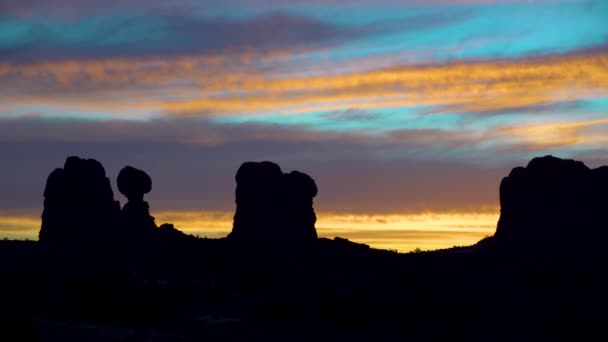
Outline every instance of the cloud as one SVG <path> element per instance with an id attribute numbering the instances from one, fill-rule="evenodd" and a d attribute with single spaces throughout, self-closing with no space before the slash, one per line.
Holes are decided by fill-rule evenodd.
<path id="1" fill-rule="evenodd" d="M 308 129 L 260 124 L 221 125 L 197 120 L 160 120 L 148 122 L 51 120 L 50 119 L 5 119 L 0 122 L 0 157 L 7 162 L 0 172 L 0 187 L 4 189 L 0 197 L 0 209 L 41 208 L 40 196 L 48 172 L 60 166 L 69 154 L 100 159 L 112 176 L 126 164 L 145 169 L 154 178 L 155 189 L 151 195 L 157 209 L 182 209 L 205 208 L 209 210 L 228 210 L 233 207 L 234 174 L 242 162 L 250 160 L 274 160 L 287 170 L 298 169 L 309 173 L 318 181 L 322 194 L 319 199 L 321 209 L 338 212 L 400 212 L 430 209 L 444 210 L 452 208 L 471 209 L 495 203 L 495 193 L 500 175 L 505 172 L 501 167 L 479 165 L 452 154 L 451 141 L 441 142 L 437 133 L 435 146 L 397 141 L 390 141 L 390 137 L 369 135 L 359 132 L 320 132 Z M 438 153 L 445 155 L 442 161 L 433 161 Z M 466 192 L 467 200 L 460 198 Z"/>
<path id="2" fill-rule="evenodd" d="M 106 12 L 121 11 L 125 11 L 145 13 L 184 11 L 198 8 L 204 2 L 192 0 L 173 0 L 169 3 L 163 0 L 107 0 L 103 1 L 89 0 L 54 0 L 51 2 L 43 0 L 26 0 L 12 1 L 11 0 L 0 3 L 0 12 L 19 17 L 47 17 L 49 16 L 67 19 L 75 19 L 84 16 L 101 14 Z"/>
<path id="3" fill-rule="evenodd" d="M 99 159 L 105 166 L 112 180 L 123 166 L 130 165 L 144 169 L 151 174 L 155 185 L 150 197 L 154 210 L 182 210 L 231 211 L 234 207 L 234 174 L 241 163 L 250 160 L 270 160 L 278 162 L 286 171 L 297 169 L 311 174 L 319 184 L 320 192 L 316 202 L 320 211 L 342 213 L 412 213 L 424 211 L 476 211 L 497 206 L 499 182 L 513 167 L 524 164 L 532 157 L 550 151 L 559 156 L 576 156 L 584 160 L 597 161 L 602 154 L 594 139 L 605 141 L 605 120 L 547 126 L 524 125 L 512 126 L 507 125 L 476 131 L 455 131 L 435 129 L 400 129 L 382 133 L 354 130 L 344 132 L 322 131 L 312 128 L 257 123 L 221 124 L 199 119 L 160 119 L 148 121 L 123 121 L 59 120 L 39 118 L 0 119 L 0 158 L 6 162 L 0 172 L 0 208 L 12 210 L 22 208 L 41 209 L 41 195 L 46 177 L 51 170 L 61 166 L 68 154 Z M 590 140 L 576 143 L 573 150 L 548 150 L 553 135 L 568 142 L 571 134 Z M 517 145 L 530 147 L 524 150 L 508 149 Z M 579 154 L 582 147 L 588 148 L 588 154 Z"/>
<path id="4" fill-rule="evenodd" d="M 371 141 L 380 139 L 360 132 L 321 132 L 310 129 L 262 123 L 228 124 L 217 124 L 207 119 L 187 118 L 162 118 L 145 121 L 111 120 L 102 121 L 81 119 L 52 119 L 32 116 L 17 118 L 6 118 L 0 119 L 0 142 L 24 142 L 39 141 L 69 143 L 134 143 L 138 144 L 171 143 L 207 146 L 214 146 L 240 142 L 261 141 L 277 142 L 282 141 L 312 142 L 333 141 L 337 143 L 344 141 L 358 141 L 362 142 L 367 139 Z"/>
<path id="5" fill-rule="evenodd" d="M 301 112 L 316 108 L 320 110 L 336 110 L 355 106 L 359 108 L 374 108 L 422 105 L 450 105 L 453 110 L 463 113 L 485 113 L 506 111 L 549 103 L 558 98 L 561 102 L 600 96 L 608 85 L 608 73 L 603 64 L 608 54 L 593 55 L 554 56 L 530 61 L 526 59 L 496 62 L 463 62 L 440 65 L 398 67 L 344 75 L 263 80 L 251 82 L 259 89 L 264 89 L 265 93 L 215 98 L 203 98 L 169 102 L 165 108 L 169 111 L 189 111 L 216 108 L 218 112 L 231 112 L 265 110 L 273 109 L 288 112 Z"/>
<path id="6" fill-rule="evenodd" d="M 20 16 L 45 16 L 74 17 L 119 10 L 136 12 L 147 11 L 164 12 L 168 11 L 202 9 L 202 10 L 215 8 L 271 10 L 280 7 L 296 7 L 301 6 L 333 7 L 370 6 L 369 1 L 359 0 L 342 0 L 338 1 L 316 0 L 309 0 L 304 3 L 300 1 L 268 0 L 258 0 L 254 1 L 244 0 L 207 0 L 203 1 L 187 0 L 173 0 L 169 2 L 162 0 L 108 0 L 104 1 L 90 0 L 55 0 L 51 2 L 44 0 L 20 0 L 18 1 L 7 1 L 0 4 L 0 12 Z M 467 4 L 531 3 L 536 2 L 540 3 L 563 2 L 563 0 L 445 0 L 377 0 L 373 5 L 396 6 L 405 7 L 415 5 Z"/>
<path id="7" fill-rule="evenodd" d="M 335 111 L 324 114 L 321 117 L 326 119 L 352 121 L 374 121 L 379 119 L 383 116 L 381 114 L 370 111 L 362 110 L 354 108 L 350 108 L 342 111 Z"/>
<path id="8" fill-rule="evenodd" d="M 574 100 L 564 101 L 554 100 L 554 102 L 548 103 L 542 103 L 518 107 L 493 109 L 477 112 L 470 113 L 470 120 L 476 120 L 484 116 L 518 115 L 528 115 L 532 114 L 536 115 L 545 114 L 552 115 L 560 113 L 567 113 L 581 109 L 584 101 L 578 100 Z M 460 110 L 459 106 L 449 106 L 437 106 L 423 112 L 422 115 L 433 115 L 443 113 L 452 113 L 457 112 Z"/>
<path id="9" fill-rule="evenodd" d="M 369 110 L 375 108 L 426 106 L 437 108 L 421 113 L 427 115 L 449 112 L 477 116 L 501 115 L 505 113 L 530 112 L 536 108 L 544 112 L 562 104 L 603 96 L 608 85 L 608 70 L 603 66 L 608 58 L 606 51 L 588 53 L 578 53 L 499 61 L 462 61 L 443 64 L 411 65 L 332 75 L 294 77 L 263 67 L 273 64 L 273 54 L 260 63 L 243 63 L 229 67 L 203 59 L 157 60 L 132 62 L 127 60 L 102 62 L 34 64 L 23 66 L 6 65 L 0 68 L 0 81 L 15 85 L 0 92 L 0 98 L 15 106 L 37 104 L 70 106 L 80 110 L 100 108 L 111 111 L 126 111 L 139 108 L 148 112 L 163 112 L 169 115 L 191 117 L 233 115 L 247 116 L 268 113 L 296 114 L 317 111 Z"/>
<path id="10" fill-rule="evenodd" d="M 188 13 L 173 13 L 126 17 L 122 16 L 97 18 L 89 23 L 85 21 L 57 24 L 17 22 L 12 25 L 26 25 L 27 29 L 17 44 L 0 47 L 3 61 L 17 63 L 45 60 L 84 59 L 96 59 L 127 57 L 131 58 L 205 55 L 223 51 L 245 51 L 250 50 L 263 51 L 292 48 L 320 48 L 345 40 L 356 40 L 375 32 L 373 27 L 349 27 L 339 26 L 314 18 L 286 12 L 272 12 L 242 18 L 194 16 Z M 66 43 L 66 37 L 73 37 Z"/>
<path id="11" fill-rule="evenodd" d="M 97 60 L 126 58 L 131 59 L 188 57 L 253 51 L 260 53 L 277 50 L 289 50 L 324 51 L 384 34 L 407 33 L 428 30 L 462 21 L 470 17 L 471 10 L 442 11 L 431 8 L 426 11 L 397 19 L 372 16 L 373 20 L 348 23 L 326 16 L 322 8 L 283 4 L 269 7 L 259 3 L 252 6 L 247 2 L 240 4 L 238 12 L 226 4 L 206 5 L 197 2 L 180 0 L 168 6 L 166 2 L 154 1 L 144 3 L 137 1 L 116 2 L 112 0 L 107 3 L 80 1 L 73 4 L 68 0 L 55 1 L 52 5 L 31 0 L 23 4 L 5 5 L 4 13 L 8 13 L 2 25 L 8 33 L 0 39 L 0 61 L 17 64 L 67 60 Z M 339 6 L 329 6 L 341 16 L 343 9 Z"/>
<path id="12" fill-rule="evenodd" d="M 438 143 L 453 148 L 460 146 L 473 146 L 480 142 L 483 133 L 478 131 L 464 129 L 458 130 L 426 129 L 399 129 L 389 131 L 389 135 L 394 142 L 403 144 L 431 146 Z"/>
<path id="13" fill-rule="evenodd" d="M 594 168 L 603 166 L 608 165 L 608 151 L 604 148 L 599 148 L 595 149 L 589 149 L 585 151 L 572 154 L 572 158 L 578 160 L 584 159 L 587 165 Z"/>
<path id="14" fill-rule="evenodd" d="M 432 159 L 440 155 L 444 158 L 459 159 L 476 150 L 475 157 L 467 156 L 472 160 L 492 159 L 495 152 L 517 144 L 528 146 L 528 152 L 542 152 L 551 149 L 574 147 L 592 147 L 601 145 L 607 139 L 605 127 L 608 123 L 603 119 L 558 122 L 501 124 L 472 128 L 455 127 L 451 129 L 425 128 L 399 128 L 387 127 L 371 130 L 365 126 L 346 130 L 318 127 L 314 123 L 286 124 L 263 122 L 246 122 L 220 123 L 208 118 L 177 117 L 146 120 L 97 120 L 66 118 L 48 118 L 37 116 L 28 116 L 13 118 L 0 118 L 0 143 L 21 143 L 40 142 L 70 144 L 96 143 L 103 144 L 168 144 L 186 145 L 208 148 L 233 144 L 261 143 L 276 144 L 308 144 L 319 145 L 326 144 L 336 149 L 342 149 L 343 156 L 354 156 L 363 148 L 369 153 L 368 159 L 397 159 L 410 156 Z M 380 120 L 380 113 L 351 111 L 326 114 L 323 119 L 356 121 Z"/>
<path id="15" fill-rule="evenodd" d="M 604 118 L 603 119 L 570 121 L 523 125 L 504 126 L 495 128 L 490 134 L 497 137 L 501 136 L 513 142 L 510 144 L 505 144 L 504 151 L 538 151 L 539 149 L 546 150 L 562 150 L 566 148 L 575 147 L 579 149 L 584 148 L 592 148 L 598 146 L 605 146 L 608 142 L 608 119 Z"/>

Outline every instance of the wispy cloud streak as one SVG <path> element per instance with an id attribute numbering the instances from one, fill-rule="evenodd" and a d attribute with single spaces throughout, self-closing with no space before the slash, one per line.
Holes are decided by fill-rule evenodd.
<path id="1" fill-rule="evenodd" d="M 557 101 L 571 101 L 602 96 L 608 88 L 608 55 L 605 51 L 591 54 L 577 54 L 542 58 L 492 62 L 461 62 L 438 65 L 408 66 L 329 76 L 299 77 L 283 77 L 279 74 L 267 73 L 246 66 L 223 70 L 220 62 L 191 59 L 145 62 L 114 61 L 83 63 L 57 63 L 20 66 L 6 65 L 0 69 L 0 79 L 17 84 L 16 90 L 5 90 L 5 98 L 10 97 L 13 103 L 58 103 L 83 108 L 127 108 L 142 107 L 161 110 L 177 115 L 196 116 L 240 114 L 245 115 L 262 114 L 266 112 L 303 113 L 315 110 L 334 110 L 355 108 L 374 108 L 408 106 L 438 106 L 442 112 L 475 113 L 488 114 L 545 105 Z M 149 92 L 142 92 L 142 87 L 159 86 L 165 94 L 149 99 Z M 106 102 L 107 97 L 118 98 L 111 104 Z"/>

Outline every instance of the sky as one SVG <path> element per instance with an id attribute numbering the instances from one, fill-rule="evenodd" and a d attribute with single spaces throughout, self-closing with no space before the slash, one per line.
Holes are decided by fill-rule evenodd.
<path id="1" fill-rule="evenodd" d="M 532 157 L 546 155 L 578 159 L 595 168 L 608 162 L 608 1 L 423 0 L 229 0 L 205 1 L 183 0 L 5 0 L 0 3 L 0 238 L 38 238 L 46 177 L 71 154 L 101 160 L 113 185 L 116 198 L 127 203 L 115 186 L 116 175 L 125 164 L 145 170 L 153 179 L 153 191 L 146 196 L 157 223 L 172 222 L 187 233 L 220 238 L 230 231 L 234 209 L 235 174 L 242 161 L 276 161 L 284 171 L 299 170 L 313 176 L 320 190 L 315 200 L 319 236 L 341 236 L 376 247 L 404 251 L 466 245 L 493 234 L 499 214 L 498 185 L 513 167 L 526 164 Z"/>

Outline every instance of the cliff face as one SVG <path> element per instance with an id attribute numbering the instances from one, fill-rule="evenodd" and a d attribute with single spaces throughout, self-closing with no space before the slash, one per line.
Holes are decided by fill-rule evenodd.
<path id="1" fill-rule="evenodd" d="M 502 181 L 500 187 L 500 196 L 501 214 L 495 236 L 499 242 L 523 248 L 533 248 L 548 251 L 555 249 L 582 249 L 605 243 L 608 231 L 608 167 L 591 169 L 579 161 L 561 159 L 551 156 L 532 159 L 527 166 L 514 168 Z"/>

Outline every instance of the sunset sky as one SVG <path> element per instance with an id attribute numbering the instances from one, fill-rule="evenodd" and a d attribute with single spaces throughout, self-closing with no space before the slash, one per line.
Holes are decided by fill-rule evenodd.
<path id="1" fill-rule="evenodd" d="M 125 203 L 115 184 L 117 172 L 126 164 L 145 170 L 153 178 L 153 190 L 146 198 L 158 223 L 171 222 L 188 233 L 211 237 L 224 237 L 231 227 L 234 208 L 235 173 L 242 162 L 268 160 L 279 163 L 284 171 L 299 170 L 312 175 L 320 190 L 315 202 L 320 236 L 341 236 L 373 246 L 407 251 L 416 248 L 431 249 L 470 244 L 494 232 L 499 211 L 498 194 L 499 181 L 515 166 L 526 164 L 531 157 L 549 154 L 578 159 L 593 167 L 608 164 L 608 1 L 422 0 L 214 0 L 7 0 L 0 3 L 0 237 L 37 239 L 46 177 L 71 154 L 101 160 L 113 184 L 115 197 Z"/>

